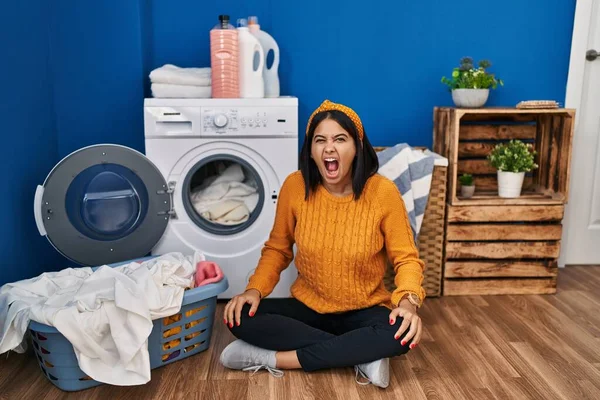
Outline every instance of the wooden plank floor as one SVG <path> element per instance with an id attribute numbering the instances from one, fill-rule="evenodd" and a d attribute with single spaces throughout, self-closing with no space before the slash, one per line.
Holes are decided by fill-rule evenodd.
<path id="1" fill-rule="evenodd" d="M 218 360 L 220 352 L 233 338 L 221 323 L 216 323 L 209 351 L 152 371 L 152 382 L 140 387 L 114 387 L 105 385 L 76 393 L 63 393 L 45 379 L 31 353 L 3 355 L 0 361 L 0 398 L 5 399 L 219 399 L 471 399 L 600 399 L 600 267 L 579 266 L 560 269 L 557 295 L 444 297 L 428 299 L 421 313 L 426 331 L 421 344 L 407 355 L 392 360 L 391 384 L 387 390 L 356 385 L 352 368 L 307 374 L 300 371 L 286 371 L 284 378 L 273 378 L 265 370 L 254 374 L 223 369 Z"/>

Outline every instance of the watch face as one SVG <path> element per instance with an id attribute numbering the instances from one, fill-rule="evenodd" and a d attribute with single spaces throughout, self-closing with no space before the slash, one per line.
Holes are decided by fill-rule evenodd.
<path id="1" fill-rule="evenodd" d="M 415 295 L 411 293 L 408 297 L 410 302 L 418 306 L 420 303 L 418 296 Z"/>

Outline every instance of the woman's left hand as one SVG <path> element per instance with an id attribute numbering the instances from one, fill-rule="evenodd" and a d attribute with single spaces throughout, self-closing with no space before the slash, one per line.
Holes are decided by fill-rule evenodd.
<path id="1" fill-rule="evenodd" d="M 390 316 L 390 325 L 395 324 L 397 316 L 403 317 L 403 321 L 394 338 L 398 340 L 410 325 L 410 329 L 404 338 L 403 338 L 401 343 L 403 346 L 412 339 L 410 346 L 411 349 L 415 347 L 420 341 L 422 330 L 422 323 L 421 319 L 417 314 L 417 309 L 407 298 L 400 301 L 399 306 L 391 311 Z"/>

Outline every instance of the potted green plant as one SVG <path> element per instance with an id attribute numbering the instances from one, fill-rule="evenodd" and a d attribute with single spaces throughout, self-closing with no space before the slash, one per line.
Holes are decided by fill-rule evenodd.
<path id="1" fill-rule="evenodd" d="M 461 196 L 465 198 L 469 198 L 473 196 L 475 189 L 474 180 L 472 175 L 471 174 L 467 174 L 465 173 L 459 177 L 459 180 L 461 184 Z"/>
<path id="2" fill-rule="evenodd" d="M 472 57 L 463 57 L 460 61 L 460 66 L 453 69 L 451 78 L 442 77 L 441 82 L 448 86 L 449 90 L 452 92 L 452 96 L 454 103 L 457 107 L 470 108 L 478 108 L 484 106 L 488 99 L 489 95 L 489 88 L 496 89 L 498 85 L 503 85 L 503 80 L 496 78 L 494 74 L 488 72 L 487 69 L 491 67 L 491 63 L 487 60 L 480 60 L 477 67 L 474 66 Z"/>
<path id="3" fill-rule="evenodd" d="M 525 172 L 529 172 L 539 167 L 535 162 L 534 157 L 537 153 L 531 144 L 526 144 L 519 140 L 512 140 L 507 143 L 502 143 L 495 146 L 487 157 L 493 167 L 497 169 L 498 189 L 499 197 L 510 198 L 520 197 Z"/>

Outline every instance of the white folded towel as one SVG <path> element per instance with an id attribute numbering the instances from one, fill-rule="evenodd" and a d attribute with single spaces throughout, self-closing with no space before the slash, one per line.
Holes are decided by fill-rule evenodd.
<path id="1" fill-rule="evenodd" d="M 149 76 L 152 83 L 159 83 L 196 86 L 211 86 L 211 67 L 201 68 L 184 68 L 169 64 L 165 64 L 165 65 L 152 71 Z"/>
<path id="2" fill-rule="evenodd" d="M 159 83 L 152 83 L 151 87 L 152 95 L 156 98 L 211 98 L 212 95 L 211 86 L 196 86 L 182 85 Z"/>

